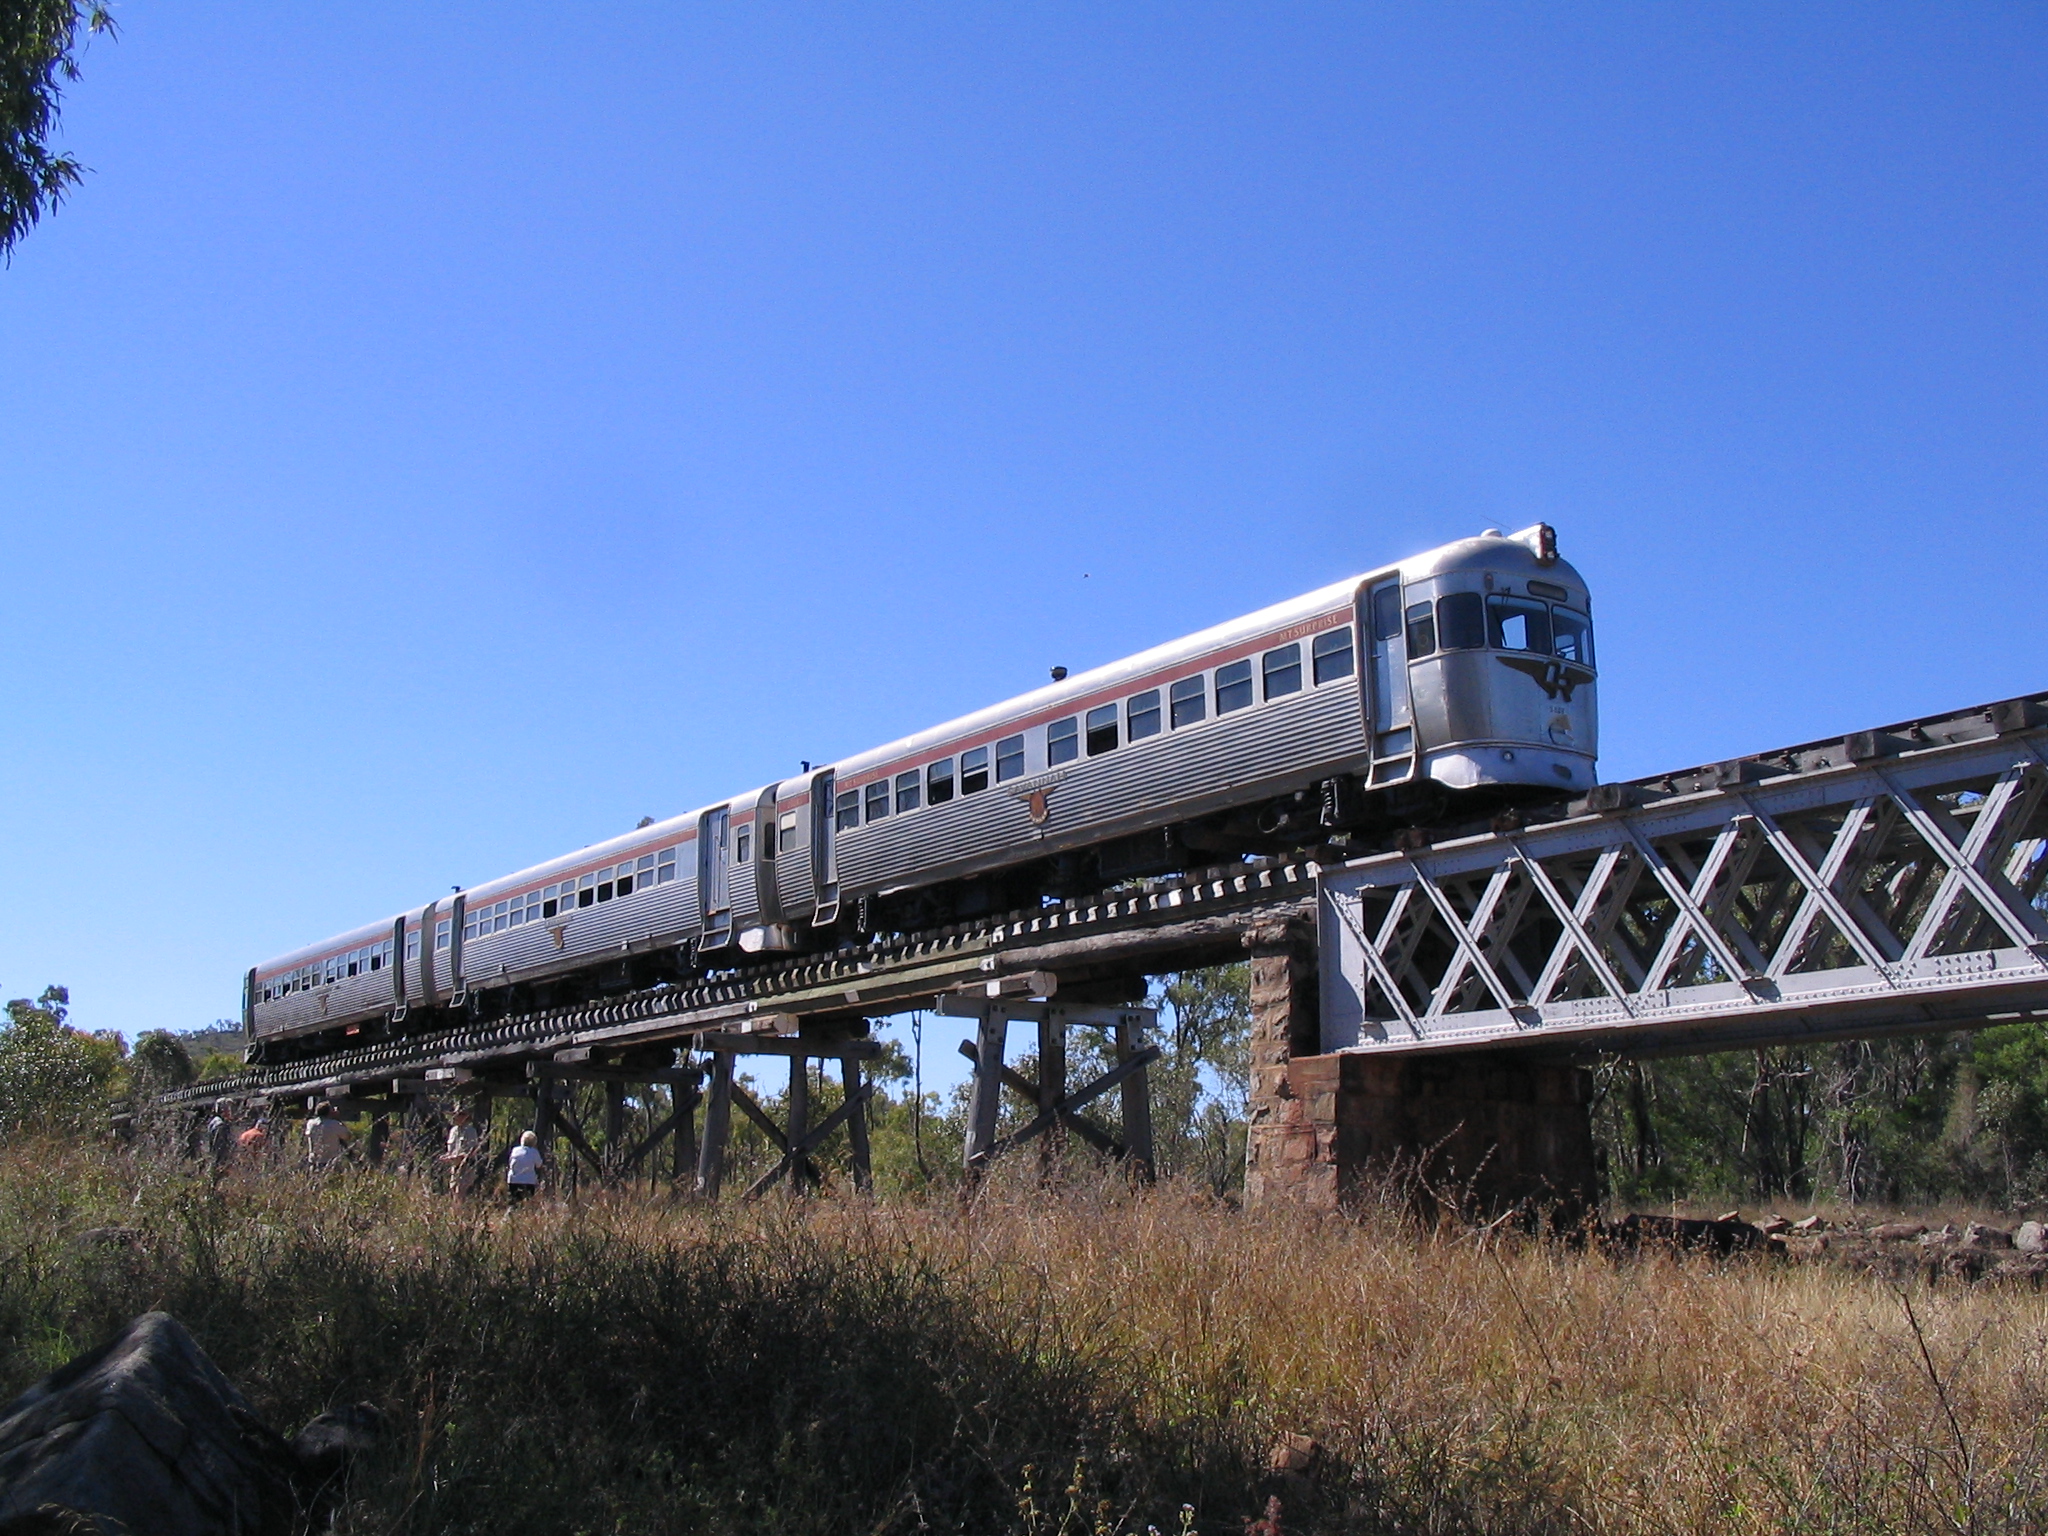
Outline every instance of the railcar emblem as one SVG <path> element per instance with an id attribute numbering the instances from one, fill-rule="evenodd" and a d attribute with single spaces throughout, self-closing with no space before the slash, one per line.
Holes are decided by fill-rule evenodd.
<path id="1" fill-rule="evenodd" d="M 561 952 L 565 947 L 566 923 L 548 925 L 548 930 L 556 950 Z"/>
<path id="2" fill-rule="evenodd" d="M 1067 775 L 1067 769 L 1061 768 L 1046 772 L 1014 786 L 1010 791 L 1011 795 L 1023 804 L 1033 826 L 1043 827 L 1048 820 L 1050 813 L 1050 796 Z"/>
<path id="3" fill-rule="evenodd" d="M 1532 678 L 1543 690 L 1548 698 L 1570 704 L 1576 687 L 1592 680 L 1592 674 L 1584 669 L 1562 661 L 1519 657 L 1499 656 L 1497 660 L 1503 665 Z"/>

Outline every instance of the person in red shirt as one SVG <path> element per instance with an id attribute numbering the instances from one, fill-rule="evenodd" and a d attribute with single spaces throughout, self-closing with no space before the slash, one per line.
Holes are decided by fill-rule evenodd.
<path id="1" fill-rule="evenodd" d="M 257 1171 L 262 1167 L 270 1147 L 266 1114 L 260 1114 L 256 1120 L 236 1137 L 236 1167 L 248 1171 Z"/>

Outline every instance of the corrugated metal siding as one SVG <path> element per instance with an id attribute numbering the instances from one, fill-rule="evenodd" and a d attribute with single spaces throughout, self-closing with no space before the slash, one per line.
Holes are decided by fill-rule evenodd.
<path id="1" fill-rule="evenodd" d="M 1210 810 L 1258 799 L 1280 787 L 1360 766 L 1367 748 L 1356 676 L 1275 701 L 999 785 L 980 793 L 838 834 L 841 883 L 849 892 L 892 889 L 948 877 L 1016 849 L 1046 854 Z M 1050 784 L 1045 826 L 1033 826 L 1021 790 Z"/>

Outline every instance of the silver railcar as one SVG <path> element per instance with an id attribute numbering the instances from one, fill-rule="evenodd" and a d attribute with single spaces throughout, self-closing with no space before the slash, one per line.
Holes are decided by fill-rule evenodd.
<path id="1" fill-rule="evenodd" d="M 1595 782 L 1597 722 L 1589 590 L 1541 524 L 1511 536 L 1492 530 L 1077 675 L 920 733 L 531 868 L 254 967 L 245 978 L 244 1022 L 259 1054 L 318 1049 L 448 1014 L 570 1000 L 593 989 L 674 979 L 756 953 L 832 946 L 855 934 L 913 928 L 1248 852 L 1298 847 L 1507 803 L 1585 793 Z"/>

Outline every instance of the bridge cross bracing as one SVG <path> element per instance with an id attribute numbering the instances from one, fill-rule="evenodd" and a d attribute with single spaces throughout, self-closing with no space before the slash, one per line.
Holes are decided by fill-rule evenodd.
<path id="1" fill-rule="evenodd" d="M 1968 1027 L 2048 1015 L 2048 745 L 2038 704 L 2021 700 L 1952 718 L 1936 730 L 1905 726 L 1630 786 L 1608 786 L 1568 820 L 1383 854 L 1319 873 L 1317 910 L 1324 1050 L 1388 1055 L 1510 1046 L 1575 1053 L 1718 1049 L 1834 1037 Z"/>

